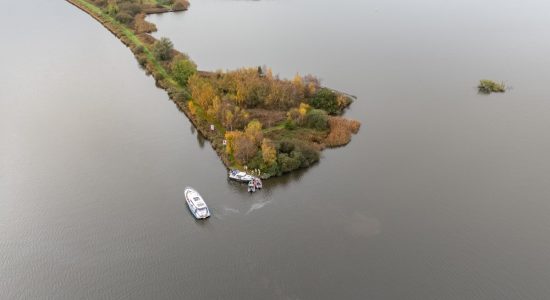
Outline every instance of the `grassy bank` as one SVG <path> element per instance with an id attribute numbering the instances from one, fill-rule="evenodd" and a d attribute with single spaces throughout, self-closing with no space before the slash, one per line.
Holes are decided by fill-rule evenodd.
<path id="1" fill-rule="evenodd" d="M 172 43 L 166 38 L 156 39 L 149 34 L 157 29 L 155 25 L 147 22 L 145 16 L 152 13 L 161 13 L 187 9 L 189 5 L 185 0 L 66 0 L 93 17 L 128 46 L 141 66 L 155 79 L 157 86 L 166 90 L 169 96 L 185 114 L 204 137 L 209 141 L 227 168 L 252 169 L 264 178 L 281 175 L 296 169 L 308 167 L 320 160 L 320 151 L 326 147 L 340 147 L 350 142 L 352 134 L 358 133 L 360 122 L 345 119 L 340 116 L 353 101 L 349 96 L 321 86 L 319 80 L 312 75 L 302 76 L 297 75 L 291 80 L 285 80 L 273 75 L 269 68 L 248 68 L 227 72 L 199 72 L 195 64 L 184 54 L 174 49 Z"/>

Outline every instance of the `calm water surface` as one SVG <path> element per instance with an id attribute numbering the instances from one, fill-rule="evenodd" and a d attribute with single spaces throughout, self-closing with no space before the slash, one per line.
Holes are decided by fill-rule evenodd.
<path id="1" fill-rule="evenodd" d="M 328 2 L 308 0 L 235 1 L 194 0 L 189 12 L 149 17 L 159 28 L 158 36 L 169 36 L 178 48 L 188 52 L 201 69 L 224 69 L 267 64 L 284 78 L 299 72 L 319 75 L 327 85 L 358 96 L 347 115 L 363 122 L 361 131 L 346 148 L 324 152 L 322 162 L 307 171 L 267 182 L 265 190 L 253 195 L 226 180 L 224 168 L 208 144 L 199 138 L 188 120 L 138 66 L 128 49 L 94 20 L 63 1 L 15 1 L 0 14 L 4 30 L 0 78 L 0 298 L 5 299 L 425 299 L 547 299 L 550 295 L 550 107 L 547 86 L 550 81 L 550 45 L 548 38 L 550 4 L 545 1 L 344 0 Z M 182 193 L 187 184 L 201 191 L 215 215 L 205 222 L 196 222 L 186 208 Z M 504 95 L 479 96 L 474 87 L 481 77 L 504 81 L 512 88 Z"/>

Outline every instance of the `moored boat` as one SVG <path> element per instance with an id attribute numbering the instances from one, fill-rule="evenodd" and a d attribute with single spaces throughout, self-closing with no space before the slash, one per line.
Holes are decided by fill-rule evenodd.
<path id="1" fill-rule="evenodd" d="M 255 176 L 254 181 L 256 189 L 262 189 L 263 185 L 263 184 L 260 178 L 256 177 Z"/>
<path id="2" fill-rule="evenodd" d="M 248 174 L 244 172 L 237 170 L 230 170 L 228 175 L 230 179 L 235 180 L 241 182 L 249 182 L 254 179 L 254 176 Z"/>
<path id="3" fill-rule="evenodd" d="M 252 181 L 249 181 L 248 186 L 248 192 L 252 192 L 251 193 L 256 191 L 256 186 L 254 180 L 250 180 Z"/>
<path id="4" fill-rule="evenodd" d="M 197 219 L 204 219 L 210 217 L 210 212 L 205 202 L 199 193 L 195 190 L 193 188 L 187 187 L 184 192 L 185 198 L 187 203 L 190 210 Z"/>

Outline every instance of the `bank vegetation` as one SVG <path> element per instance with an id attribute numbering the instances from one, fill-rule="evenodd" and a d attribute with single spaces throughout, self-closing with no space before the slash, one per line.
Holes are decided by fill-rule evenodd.
<path id="1" fill-rule="evenodd" d="M 479 92 L 484 94 L 497 93 L 501 93 L 505 92 L 505 87 L 504 83 L 498 83 L 494 81 L 490 80 L 480 80 L 478 87 Z"/>

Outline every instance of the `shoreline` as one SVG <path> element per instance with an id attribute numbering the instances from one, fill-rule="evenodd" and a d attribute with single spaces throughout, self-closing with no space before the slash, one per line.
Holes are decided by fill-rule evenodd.
<path id="1" fill-rule="evenodd" d="M 176 96 L 176 91 L 166 84 L 160 78 L 155 76 L 156 73 L 148 63 L 144 68 L 146 72 L 146 74 L 152 76 L 155 80 L 155 85 L 160 88 L 164 89 L 167 93 L 169 97 L 176 105 L 179 110 L 185 114 L 192 124 L 203 137 L 209 141 L 211 146 L 220 158 L 227 170 L 231 169 L 231 164 L 220 152 L 219 148 L 216 148 L 214 143 L 215 137 L 209 132 L 205 126 L 201 126 L 200 121 L 195 117 L 190 112 L 186 102 Z M 134 55 L 137 59 L 138 55 L 132 45 L 132 43 L 127 36 L 124 35 L 124 32 L 119 32 L 118 28 L 111 24 L 100 15 L 85 4 L 92 5 L 82 0 L 65 0 L 69 3 L 93 18 L 97 21 L 125 45 Z M 188 8 L 179 10 L 161 9 L 144 13 L 142 17 L 145 21 L 145 17 L 150 14 L 158 14 L 182 11 L 186 11 Z M 137 34 L 135 35 L 146 35 L 148 39 L 156 41 L 157 39 L 149 34 L 157 31 L 155 24 L 147 22 L 152 25 L 151 29 Z M 198 73 L 207 76 L 208 76 L 214 73 L 207 71 L 198 71 Z M 218 142 L 221 144 L 224 142 L 220 141 Z"/>

